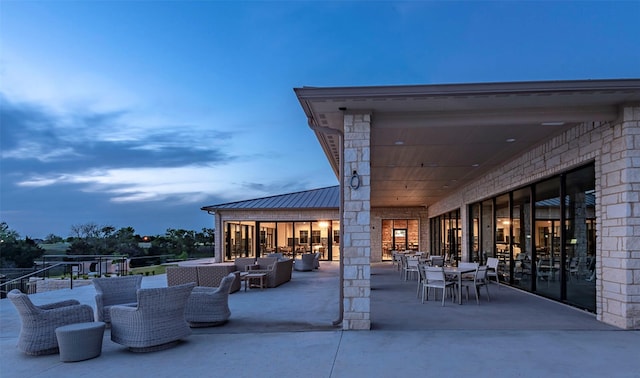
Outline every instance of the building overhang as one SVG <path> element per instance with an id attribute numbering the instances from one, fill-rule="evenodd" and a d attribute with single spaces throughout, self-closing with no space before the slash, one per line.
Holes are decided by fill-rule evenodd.
<path id="1" fill-rule="evenodd" d="M 640 104 L 640 79 L 613 80 L 555 81 L 433 85 L 354 87 L 304 87 L 293 89 L 337 177 L 340 163 L 340 140 L 345 113 L 371 113 L 371 205 L 379 207 L 429 206 L 493 169 L 575 125 L 585 122 L 615 122 L 624 106 Z"/>

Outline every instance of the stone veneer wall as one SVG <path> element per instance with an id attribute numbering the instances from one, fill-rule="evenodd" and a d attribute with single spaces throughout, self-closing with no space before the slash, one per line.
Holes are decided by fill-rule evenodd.
<path id="1" fill-rule="evenodd" d="M 371 325 L 370 314 L 370 273 L 371 251 L 370 188 L 370 136 L 371 118 L 370 114 L 344 114 L 344 144 L 342 188 L 344 200 L 343 211 L 343 222 L 341 226 L 343 236 L 342 249 L 344 267 L 343 284 L 343 320 L 342 325 L 344 330 L 369 330 Z M 351 188 L 350 184 L 353 171 L 357 171 L 360 178 L 360 185 L 358 189 Z"/>
<path id="2" fill-rule="evenodd" d="M 598 320 L 626 329 L 640 329 L 640 156 L 640 107 L 628 107 L 621 110 L 620 121 L 612 124 L 604 122 L 589 122 L 581 124 L 554 137 L 495 170 L 487 173 L 480 179 L 441 201 L 429 207 L 428 214 L 432 217 L 460 208 L 462 224 L 467 224 L 467 205 L 510 191 L 590 162 L 595 160 L 596 190 L 596 227 L 597 241 L 596 252 L 597 262 L 596 311 Z M 468 229 L 463 227 L 462 255 L 468 254 Z"/>
<path id="3" fill-rule="evenodd" d="M 601 156 L 596 167 L 596 177 L 600 177 L 600 184 L 597 188 L 599 211 L 597 206 L 597 218 L 598 248 L 596 274 L 598 284 L 598 319 L 625 329 L 640 329 L 640 107 L 628 107 L 623 110 L 622 121 L 609 130 L 601 151 Z"/>

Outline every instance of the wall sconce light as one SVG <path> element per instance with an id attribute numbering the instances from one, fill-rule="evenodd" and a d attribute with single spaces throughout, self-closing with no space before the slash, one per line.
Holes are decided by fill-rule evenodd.
<path id="1" fill-rule="evenodd" d="M 357 172 L 357 171 L 354 170 L 350 180 L 350 186 L 353 190 L 357 190 L 360 186 L 361 182 L 360 181 L 360 177 Z"/>

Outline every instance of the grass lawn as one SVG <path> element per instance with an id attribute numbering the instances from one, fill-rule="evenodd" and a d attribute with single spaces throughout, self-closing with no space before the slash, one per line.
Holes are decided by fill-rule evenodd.
<path id="1" fill-rule="evenodd" d="M 130 268 L 129 271 L 132 274 L 155 275 L 162 274 L 166 273 L 166 267 L 163 265 L 153 265 L 151 266 L 134 268 Z"/>

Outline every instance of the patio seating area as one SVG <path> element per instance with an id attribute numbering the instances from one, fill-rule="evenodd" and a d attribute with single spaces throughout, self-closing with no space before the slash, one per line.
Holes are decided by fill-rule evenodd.
<path id="1" fill-rule="evenodd" d="M 533 376 L 552 375 L 570 371 L 569 376 L 589 376 L 611 373 L 604 365 L 615 364 L 620 376 L 631 376 L 640 369 L 640 362 L 635 358 L 636 348 L 620 346 L 640 345 L 640 333 L 620 330 L 596 321 L 592 315 L 503 285 L 498 292 L 491 283 L 491 303 L 483 300 L 478 306 L 473 298 L 461 305 L 429 300 L 423 304 L 416 296 L 416 281 L 403 281 L 390 261 L 371 265 L 371 298 L 372 332 L 344 331 L 331 324 L 338 316 L 339 269 L 337 263 L 323 263 L 322 269 L 311 272 L 294 272 L 290 282 L 275 289 L 241 291 L 228 297 L 231 316 L 223 326 L 209 328 L 193 328 L 191 335 L 173 348 L 146 354 L 131 353 L 123 346 L 111 341 L 109 328 L 105 332 L 102 353 L 99 357 L 71 364 L 62 363 L 57 354 L 34 357 L 26 355 L 16 348 L 20 320 L 14 306 L 6 299 L 0 300 L 0 345 L 3 375 L 29 377 L 95 374 L 104 371 L 111 375 L 132 374 L 133 365 L 143 370 L 145 375 L 164 377 L 179 375 L 205 376 L 215 369 L 217 375 L 252 376 L 264 373 L 264 366 L 269 366 L 271 376 L 296 377 L 303 373 L 293 367 L 302 364 L 313 364 L 313 371 L 304 370 L 304 375 L 312 377 L 389 376 L 412 374 L 428 369 L 446 369 L 444 376 L 460 376 L 485 365 L 496 358 L 496 348 L 480 348 L 469 354 L 469 345 L 516 346 L 500 350 L 501 363 L 487 368 L 502 375 Z M 95 308 L 95 287 L 86 287 L 30 295 L 35 304 L 74 298 Z M 451 364 L 449 359 L 428 360 L 423 356 L 441 354 L 441 345 L 447 343 L 451 357 L 464 353 L 466 364 Z M 143 277 L 142 288 L 167 287 L 166 275 Z M 411 367 L 403 363 L 408 359 L 416 362 Z M 181 363 L 166 365 L 167 358 Z M 253 363 L 245 364 L 249 352 Z M 539 361 L 544 358 L 546 363 L 541 367 Z M 257 350 L 274 353 L 252 353 Z M 314 352 L 300 354 L 300 350 Z M 451 344 L 452 337 L 459 341 Z M 605 358 L 609 364 L 600 363 Z"/>

